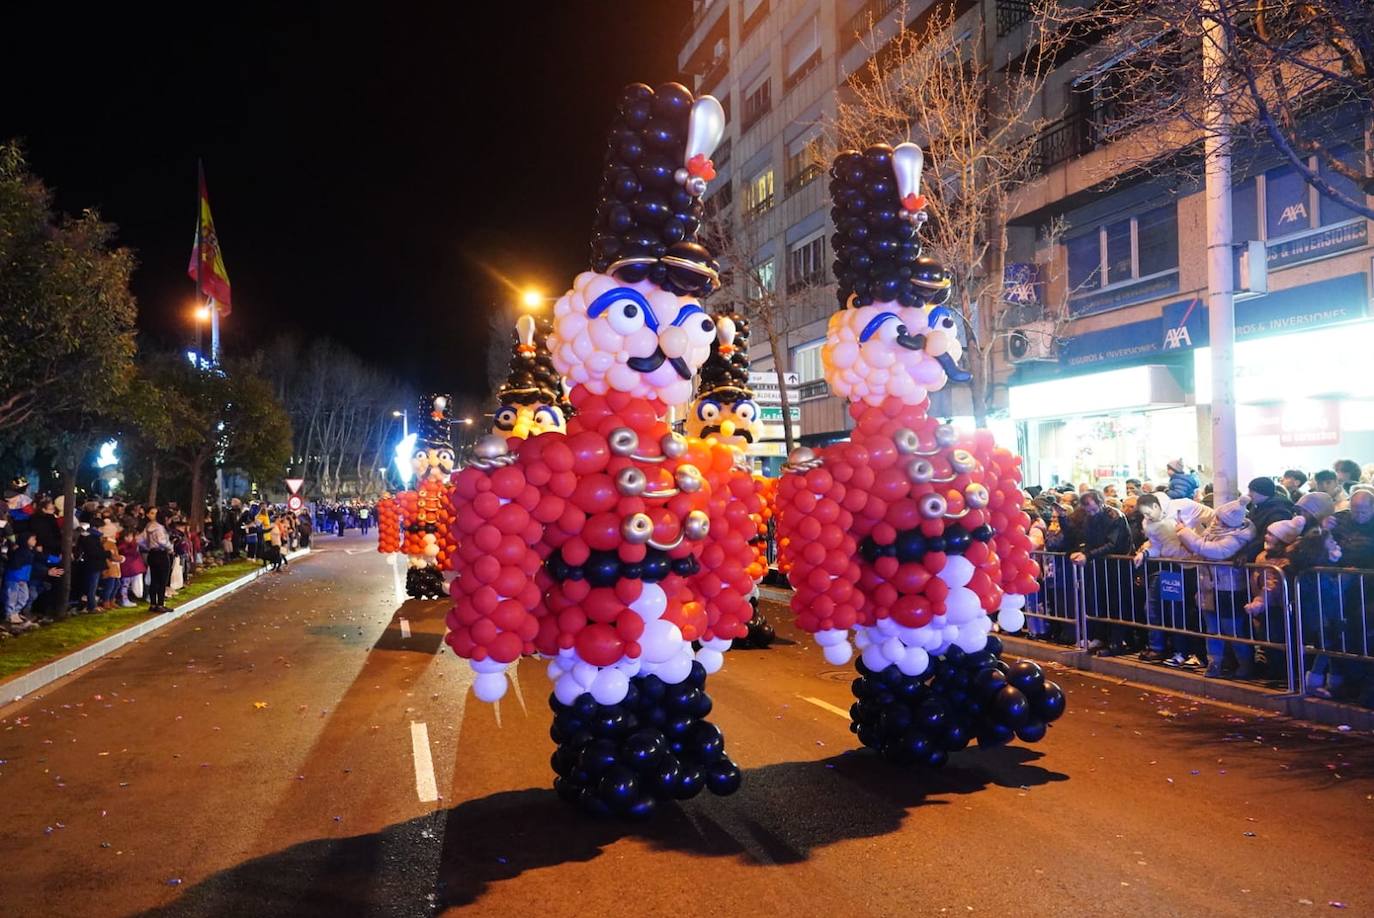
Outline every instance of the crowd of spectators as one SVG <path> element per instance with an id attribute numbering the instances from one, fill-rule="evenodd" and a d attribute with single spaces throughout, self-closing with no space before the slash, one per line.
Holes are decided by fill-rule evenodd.
<path id="1" fill-rule="evenodd" d="M 1374 669 L 1354 656 L 1368 656 L 1374 645 L 1374 615 L 1366 611 L 1365 596 L 1374 597 L 1374 574 L 1350 573 L 1374 571 L 1374 468 L 1344 459 L 1310 475 L 1296 468 L 1250 481 L 1240 499 L 1215 505 L 1212 492 L 1178 460 L 1171 462 L 1161 483 L 1132 479 L 1095 488 L 1086 485 L 1028 489 L 1033 542 L 1046 551 L 1040 606 L 1065 608 L 1067 592 L 1080 588 L 1089 623 L 1086 647 L 1099 655 L 1138 653 L 1142 661 L 1201 670 L 1208 678 L 1280 679 L 1288 663 L 1276 648 L 1286 645 L 1289 610 L 1302 602 L 1305 689 L 1316 696 L 1355 699 L 1374 707 Z M 1078 644 L 1076 623 L 1032 617 L 1027 630 L 1030 638 Z"/>
<path id="2" fill-rule="evenodd" d="M 22 633 L 72 613 L 91 613 L 146 604 L 151 612 L 168 612 L 167 598 L 195 574 L 204 552 L 203 534 L 191 530 L 177 505 L 149 506 L 136 502 L 88 500 L 75 510 L 71 582 L 67 607 L 59 608 L 59 583 L 62 577 L 62 535 L 66 512 L 61 499 L 45 494 L 30 495 L 27 481 L 21 477 L 10 481 L 0 508 L 0 561 L 4 570 L 3 627 L 8 634 Z"/>

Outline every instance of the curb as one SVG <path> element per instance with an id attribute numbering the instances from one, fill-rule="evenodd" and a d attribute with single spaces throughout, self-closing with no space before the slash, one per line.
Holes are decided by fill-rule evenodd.
<path id="1" fill-rule="evenodd" d="M 173 610 L 130 627 L 68 654 L 8 682 L 0 683 L 0 707 L 19 701 L 34 692 L 70 674 L 144 636 L 233 592 L 269 572 L 269 568 L 262 567 L 177 607 Z M 311 549 L 305 548 L 285 555 L 287 561 L 308 555 Z"/>
<path id="2" fill-rule="evenodd" d="M 1038 661 L 1058 663 L 1066 667 L 1212 701 L 1266 710 L 1300 720 L 1331 726 L 1347 726 L 1356 731 L 1374 731 L 1374 710 L 1250 684 L 1205 678 L 1200 674 L 1118 657 L 1095 656 L 1082 649 L 1062 647 L 998 633 L 1009 651 Z"/>

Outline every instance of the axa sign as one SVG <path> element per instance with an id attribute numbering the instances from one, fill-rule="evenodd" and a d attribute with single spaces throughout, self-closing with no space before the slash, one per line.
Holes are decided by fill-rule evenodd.
<path id="1" fill-rule="evenodd" d="M 1169 305 L 1163 310 L 1164 350 L 1190 349 L 1195 345 L 1189 327 L 1189 321 L 1201 304 L 1201 300 L 1195 297 L 1191 300 Z"/>

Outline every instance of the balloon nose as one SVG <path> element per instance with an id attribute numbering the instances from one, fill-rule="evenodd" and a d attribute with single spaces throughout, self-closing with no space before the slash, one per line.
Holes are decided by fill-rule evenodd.
<path id="1" fill-rule="evenodd" d="M 685 331 L 678 327 L 669 327 L 659 333 L 659 346 L 669 359 L 680 357 L 684 355 L 688 346 L 688 340 Z"/>
<path id="2" fill-rule="evenodd" d="M 732 437 L 736 432 L 736 425 L 734 421 L 730 420 L 724 420 L 720 426 L 720 432 L 725 437 Z"/>
<path id="3" fill-rule="evenodd" d="M 949 348 L 949 338 L 946 332 L 939 330 L 930 330 L 926 335 L 925 352 L 933 357 L 937 357 L 948 352 Z"/>

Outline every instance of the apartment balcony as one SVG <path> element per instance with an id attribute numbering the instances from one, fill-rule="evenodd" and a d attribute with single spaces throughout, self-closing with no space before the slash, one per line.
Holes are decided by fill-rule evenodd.
<path id="1" fill-rule="evenodd" d="M 839 42 L 841 53 L 856 45 L 860 39 L 868 33 L 870 24 L 878 22 L 898 8 L 904 0 L 869 0 L 840 27 Z"/>
<path id="2" fill-rule="evenodd" d="M 996 0 L 996 8 L 995 13 L 998 38 L 1005 36 L 1030 18 L 1033 13 L 1033 4 L 1028 0 Z"/>
<path id="3" fill-rule="evenodd" d="M 792 295 L 822 286 L 826 283 L 825 270 L 818 270 L 796 278 L 789 277 L 786 287 L 787 294 Z"/>
<path id="4" fill-rule="evenodd" d="M 1110 105 L 1072 113 L 1046 127 L 1032 140 L 1033 150 L 1028 167 L 1032 175 L 1042 175 L 1055 166 L 1086 154 L 1107 145 L 1114 139 L 1114 128 L 1121 122 L 1116 105 Z"/>
<path id="5" fill-rule="evenodd" d="M 771 111 L 771 95 L 765 95 L 761 98 L 751 97 L 745 101 L 743 116 L 741 122 L 741 134 L 747 131 Z"/>
<path id="6" fill-rule="evenodd" d="M 727 74 L 729 67 L 729 55 L 725 54 L 717 58 L 707 65 L 701 74 L 701 87 L 703 91 L 709 91 L 716 88 Z"/>
<path id="7" fill-rule="evenodd" d="M 824 171 L 821 165 L 817 163 L 809 163 L 797 172 L 786 179 L 784 186 L 784 196 L 789 196 L 798 191 L 822 175 Z"/>
<path id="8" fill-rule="evenodd" d="M 821 49 L 818 49 L 809 56 L 805 62 L 794 71 L 786 76 L 784 80 L 784 92 L 788 92 L 796 86 L 807 76 L 819 67 L 822 59 Z"/>
<path id="9" fill-rule="evenodd" d="M 773 208 L 776 200 L 775 196 L 771 194 L 751 205 L 747 205 L 743 211 L 743 216 L 746 221 L 750 221 L 756 219 L 766 213 Z"/>

